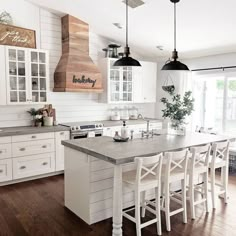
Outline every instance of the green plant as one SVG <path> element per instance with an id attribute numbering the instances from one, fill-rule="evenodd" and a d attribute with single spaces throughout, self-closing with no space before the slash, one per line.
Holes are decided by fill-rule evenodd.
<path id="1" fill-rule="evenodd" d="M 30 115 L 34 117 L 39 114 L 38 110 L 34 109 L 36 108 L 32 108 L 28 111 L 27 111 Z"/>
<path id="2" fill-rule="evenodd" d="M 169 93 L 171 97 L 171 102 L 166 98 L 162 98 L 161 101 L 165 106 L 165 109 L 162 110 L 163 114 L 162 118 L 169 118 L 172 122 L 172 127 L 177 128 L 182 125 L 185 124 L 185 120 L 187 116 L 191 115 L 194 109 L 194 100 L 191 95 L 192 95 L 192 91 L 187 91 L 181 99 L 181 95 L 174 92 Z"/>

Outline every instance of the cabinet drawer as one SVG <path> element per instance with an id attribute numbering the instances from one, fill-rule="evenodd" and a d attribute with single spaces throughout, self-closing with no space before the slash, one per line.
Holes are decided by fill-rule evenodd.
<path id="1" fill-rule="evenodd" d="M 5 160 L 0 160 L 0 182 L 8 181 L 12 180 L 12 159 L 3 159 Z"/>
<path id="2" fill-rule="evenodd" d="M 55 171 L 55 153 L 45 153 L 47 154 L 42 154 L 31 156 L 17 158 L 13 158 L 13 179 L 16 179 L 29 177 L 48 173 Z"/>
<path id="3" fill-rule="evenodd" d="M 43 153 L 54 152 L 55 147 L 54 146 L 54 139 L 48 139 L 46 140 L 33 141 L 25 142 L 13 143 L 12 146 L 12 155 L 13 157 L 17 157 L 31 155 L 39 154 Z"/>
<path id="4" fill-rule="evenodd" d="M 50 139 L 54 139 L 54 133 L 52 132 L 48 133 L 44 133 L 36 134 L 23 135 L 13 136 L 12 138 L 12 142 L 21 142 L 28 141 L 39 140 Z"/>
<path id="5" fill-rule="evenodd" d="M 11 144 L 0 144 L 0 159 L 12 158 L 11 157 Z"/>
<path id="6" fill-rule="evenodd" d="M 11 142 L 11 137 L 9 136 L 7 137 L 0 137 L 0 144 L 12 143 Z"/>

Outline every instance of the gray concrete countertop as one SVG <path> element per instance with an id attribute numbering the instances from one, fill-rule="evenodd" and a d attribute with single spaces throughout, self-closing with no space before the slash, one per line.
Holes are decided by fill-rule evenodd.
<path id="1" fill-rule="evenodd" d="M 67 131 L 71 130 L 67 127 L 62 126 L 58 125 L 59 126 L 45 127 L 29 127 L 31 126 L 23 127 L 14 127 L 4 128 L 0 128 L 0 137 L 13 136 L 19 135 L 34 134 L 39 133 L 56 132 L 63 131 Z"/>
<path id="2" fill-rule="evenodd" d="M 163 152 L 177 150 L 183 148 L 187 148 L 193 146 L 201 145 L 214 142 L 221 141 L 225 140 L 230 138 L 230 137 L 214 135 L 198 133 L 188 133 L 184 136 L 166 135 L 156 136 L 152 138 L 146 139 L 137 139 L 131 140 L 125 143 L 115 142 L 114 143 L 113 138 L 104 136 L 102 137 L 91 138 L 76 140 L 62 141 L 62 144 L 65 146 L 87 154 L 95 157 L 102 160 L 116 164 L 123 164 L 133 162 L 135 157 L 142 156 L 148 156 L 157 154 Z M 235 140 L 233 137 L 231 141 Z"/>

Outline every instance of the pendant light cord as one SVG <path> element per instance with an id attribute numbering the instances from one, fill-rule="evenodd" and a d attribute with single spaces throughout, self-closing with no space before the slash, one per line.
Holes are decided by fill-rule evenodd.
<path id="1" fill-rule="evenodd" d="M 128 47 L 128 0 L 126 0 L 126 47 Z"/>
<path id="2" fill-rule="evenodd" d="M 174 49 L 176 52 L 176 3 L 174 3 Z"/>

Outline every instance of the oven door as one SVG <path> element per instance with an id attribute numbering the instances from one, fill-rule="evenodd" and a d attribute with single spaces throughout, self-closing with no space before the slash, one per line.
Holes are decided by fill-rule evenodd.
<path id="1" fill-rule="evenodd" d="M 86 131 L 87 132 L 83 131 L 85 132 L 81 131 L 83 132 L 72 132 L 71 135 L 71 139 L 78 139 L 87 138 L 88 136 L 88 132 Z"/>

